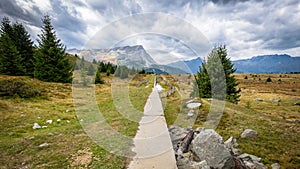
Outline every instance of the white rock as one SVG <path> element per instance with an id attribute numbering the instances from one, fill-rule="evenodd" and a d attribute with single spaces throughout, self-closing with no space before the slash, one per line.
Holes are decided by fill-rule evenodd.
<path id="1" fill-rule="evenodd" d="M 48 128 L 48 126 L 42 126 L 42 128 Z"/>
<path id="2" fill-rule="evenodd" d="M 194 111 L 192 110 L 190 110 L 187 115 L 188 117 L 192 117 L 194 115 Z"/>
<path id="3" fill-rule="evenodd" d="M 40 129 L 41 127 L 38 123 L 34 123 L 33 127 L 31 128 L 36 129 Z"/>
<path id="4" fill-rule="evenodd" d="M 40 144 L 39 147 L 45 147 L 50 145 L 47 143 L 42 143 L 44 144 Z"/>
<path id="5" fill-rule="evenodd" d="M 275 163 L 271 165 L 272 169 L 281 169 L 281 167 L 279 163 Z"/>
<path id="6" fill-rule="evenodd" d="M 70 123 L 70 121 L 68 120 L 65 121 L 68 123 Z"/>
<path id="7" fill-rule="evenodd" d="M 241 138 L 251 138 L 259 136 L 257 135 L 259 134 L 255 131 L 251 129 L 247 129 L 241 134 Z"/>
<path id="8" fill-rule="evenodd" d="M 263 99 L 261 98 L 255 98 L 256 101 L 263 101 Z"/>
<path id="9" fill-rule="evenodd" d="M 53 120 L 47 120 L 46 123 L 52 124 L 53 122 Z"/>
<path id="10" fill-rule="evenodd" d="M 66 113 L 67 113 L 71 110 L 69 110 L 67 108 Z"/>
<path id="11" fill-rule="evenodd" d="M 188 105 L 187 103 L 187 108 L 192 109 L 197 108 L 201 106 L 201 103 L 189 103 Z"/>
<path id="12" fill-rule="evenodd" d="M 62 119 L 57 119 L 57 122 L 60 122 L 61 120 Z"/>

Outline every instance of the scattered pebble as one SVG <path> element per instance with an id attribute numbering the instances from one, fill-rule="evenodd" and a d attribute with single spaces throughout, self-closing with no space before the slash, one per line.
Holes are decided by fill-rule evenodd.
<path id="1" fill-rule="evenodd" d="M 47 143 L 42 143 L 44 144 L 40 144 L 39 147 L 45 147 L 50 145 Z"/>
<path id="2" fill-rule="evenodd" d="M 190 110 L 187 115 L 188 117 L 192 117 L 194 115 L 194 111 L 192 110 Z"/>
<path id="3" fill-rule="evenodd" d="M 40 129 L 41 127 L 38 123 L 34 123 L 33 127 L 31 128 L 36 129 Z"/>
<path id="4" fill-rule="evenodd" d="M 68 123 L 70 123 L 70 121 L 68 120 L 65 121 Z"/>
<path id="5" fill-rule="evenodd" d="M 61 119 L 57 119 L 57 122 L 61 122 Z"/>
<path id="6" fill-rule="evenodd" d="M 42 128 L 48 128 L 48 126 L 42 126 Z"/>
<path id="7" fill-rule="evenodd" d="M 47 120 L 46 123 L 52 124 L 53 120 Z"/>
<path id="8" fill-rule="evenodd" d="M 69 110 L 67 108 L 66 113 L 67 113 L 71 110 Z"/>
<path id="9" fill-rule="evenodd" d="M 256 101 L 263 101 L 263 99 L 261 98 L 255 98 Z"/>
<path id="10" fill-rule="evenodd" d="M 85 120 L 81 119 L 80 118 L 80 122 L 83 122 Z"/>

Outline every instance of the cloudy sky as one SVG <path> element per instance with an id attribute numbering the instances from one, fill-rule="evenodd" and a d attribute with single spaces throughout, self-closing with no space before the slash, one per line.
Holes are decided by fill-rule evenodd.
<path id="1" fill-rule="evenodd" d="M 190 59 L 199 55 L 207 55 L 205 49 L 213 46 L 217 44 L 226 44 L 229 55 L 233 60 L 247 58 L 254 56 L 266 54 L 285 53 L 295 56 L 300 56 L 300 4 L 299 0 L 287 0 L 283 1 L 271 0 L 266 0 L 262 1 L 258 0 L 204 0 L 202 1 L 194 0 L 84 0 L 0 0 L 0 17 L 7 16 L 13 21 L 22 22 L 35 40 L 40 32 L 41 22 L 41 17 L 46 14 L 51 16 L 53 25 L 56 31 L 58 36 L 68 48 L 76 48 L 80 49 L 90 47 L 97 48 L 106 47 L 114 44 L 115 46 L 140 44 L 144 46 L 151 55 L 181 59 Z M 102 45 L 96 46 L 90 46 L 91 42 Z M 92 40 L 99 39 L 96 43 Z M 197 47 L 202 46 L 198 51 Z"/>

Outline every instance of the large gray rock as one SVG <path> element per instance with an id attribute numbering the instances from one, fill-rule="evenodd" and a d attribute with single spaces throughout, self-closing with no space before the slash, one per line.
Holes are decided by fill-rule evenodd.
<path id="1" fill-rule="evenodd" d="M 241 134 L 241 138 L 253 138 L 258 136 L 258 133 L 255 131 L 251 129 L 247 129 Z"/>
<path id="2" fill-rule="evenodd" d="M 194 155 L 194 158 L 199 161 L 201 161 L 205 160 L 210 167 L 222 169 L 227 169 L 234 168 L 235 164 L 233 158 L 228 150 L 224 144 L 224 142 L 221 136 L 212 129 L 204 129 L 196 136 L 191 144 L 191 150 Z"/>
<path id="3" fill-rule="evenodd" d="M 175 125 L 171 125 L 169 128 L 169 132 L 173 146 L 174 151 L 176 152 L 178 148 L 178 145 L 187 134 L 188 134 L 189 130 Z"/>

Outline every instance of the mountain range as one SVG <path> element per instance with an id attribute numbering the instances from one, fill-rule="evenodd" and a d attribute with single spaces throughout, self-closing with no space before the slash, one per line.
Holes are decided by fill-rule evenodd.
<path id="1" fill-rule="evenodd" d="M 249 59 L 248 59 L 233 61 L 231 62 L 234 64 L 234 68 L 237 68 L 236 73 L 256 73 L 260 74 L 265 73 L 285 73 L 296 72 L 300 72 L 300 57 L 291 57 L 290 55 L 284 54 L 275 54 L 273 55 L 265 55 L 253 57 Z"/>
<path id="2" fill-rule="evenodd" d="M 236 70 L 236 73 L 253 73 L 257 74 L 278 73 L 283 73 L 300 72 L 300 57 L 291 57 L 290 55 L 284 54 L 275 54 L 273 55 L 266 55 L 256 56 L 249 59 L 247 59 L 232 61 Z M 201 65 L 202 61 L 202 59 L 198 57 L 198 58 L 190 60 L 184 61 L 175 62 L 167 65 L 174 67 L 180 68 L 185 71 L 189 73 L 196 74 L 199 69 Z"/>
<path id="3" fill-rule="evenodd" d="M 82 50 L 72 49 L 66 51 L 71 54 L 77 54 L 81 57 L 88 61 L 92 61 L 94 59 L 98 61 L 102 61 L 109 62 L 120 65 L 125 65 L 129 67 L 134 67 L 140 69 L 145 69 L 148 71 L 154 71 L 157 73 L 161 73 L 178 74 L 189 73 L 194 74 L 198 72 L 202 62 L 202 60 L 200 57 L 190 60 L 178 61 L 165 65 L 159 64 L 156 62 L 154 60 L 141 45 L 129 46 L 117 47 L 110 49 L 86 49 Z M 256 56 L 249 59 L 238 60 L 232 61 L 236 69 L 236 73 L 275 73 L 279 73 L 300 72 L 300 57 L 292 57 L 286 54 L 276 54 L 272 55 L 268 55 Z"/>

